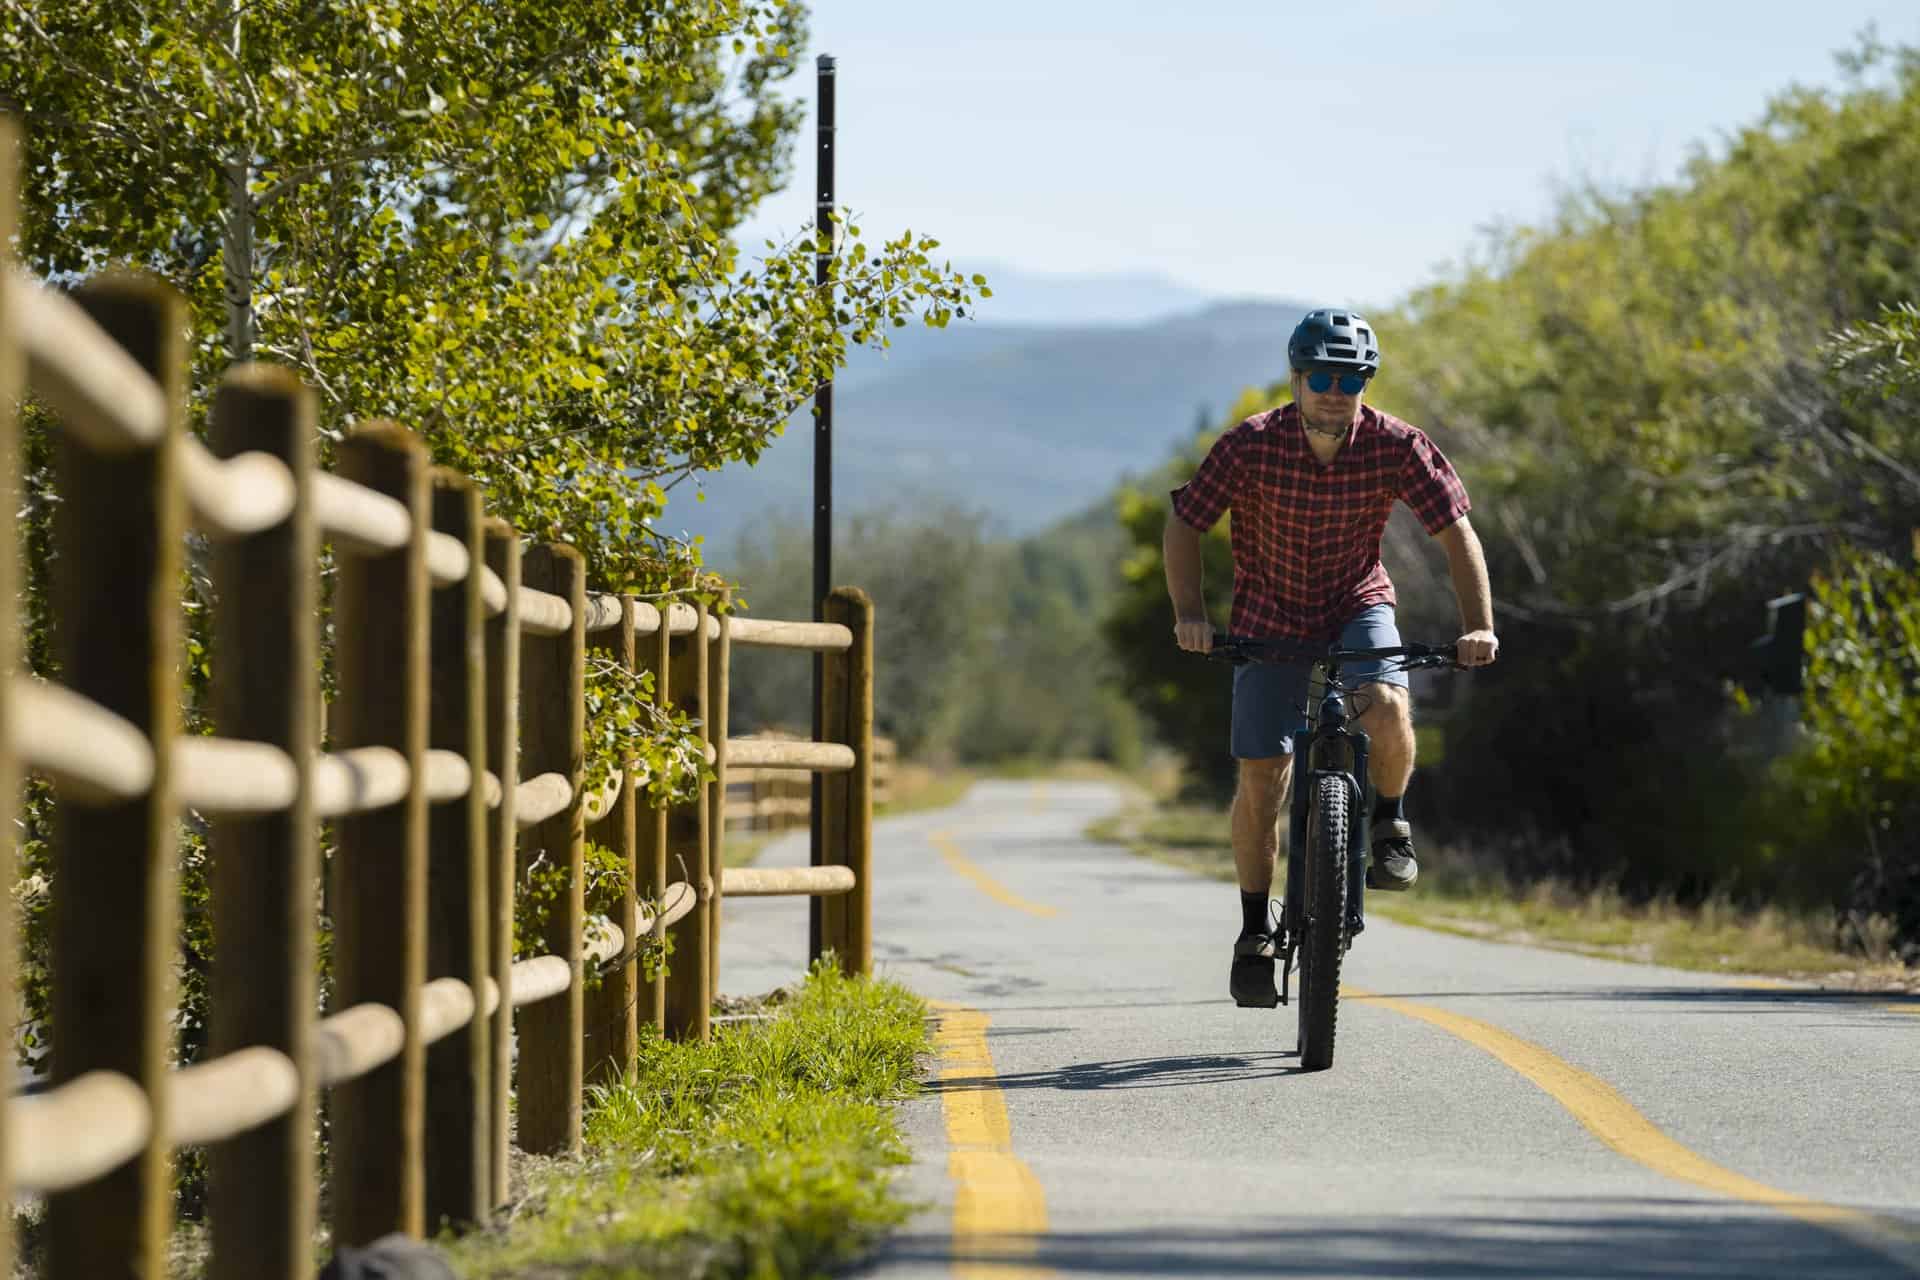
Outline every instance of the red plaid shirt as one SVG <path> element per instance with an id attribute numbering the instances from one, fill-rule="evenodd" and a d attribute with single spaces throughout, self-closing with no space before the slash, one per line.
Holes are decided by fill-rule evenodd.
<path id="1" fill-rule="evenodd" d="M 1423 431 L 1365 405 L 1350 437 L 1329 466 L 1313 456 L 1296 404 L 1255 415 L 1222 434 L 1189 482 L 1172 491 L 1173 511 L 1190 526 L 1205 532 L 1230 508 L 1234 585 L 1230 632 L 1235 635 L 1332 642 L 1344 624 L 1368 606 L 1396 603 L 1395 592 L 1380 557 L 1381 540 L 1395 499 L 1405 501 L 1431 535 L 1444 530 L 1471 510 L 1468 495 L 1452 466 Z"/>

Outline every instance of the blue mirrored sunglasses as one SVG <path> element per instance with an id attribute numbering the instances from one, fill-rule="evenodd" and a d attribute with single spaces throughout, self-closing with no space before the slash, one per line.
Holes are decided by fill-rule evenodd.
<path id="1" fill-rule="evenodd" d="M 1315 370 L 1307 375 L 1306 382 L 1309 389 L 1318 394 L 1325 394 L 1337 382 L 1342 395 L 1358 396 L 1368 383 L 1368 375 L 1357 372 L 1337 374 L 1324 370 Z"/>

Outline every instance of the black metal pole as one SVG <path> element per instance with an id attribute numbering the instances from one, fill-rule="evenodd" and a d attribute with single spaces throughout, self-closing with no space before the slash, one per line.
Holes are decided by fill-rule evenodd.
<path id="1" fill-rule="evenodd" d="M 831 279 L 834 238 L 834 154 L 836 69 L 834 57 L 823 54 L 818 57 L 817 185 L 816 220 L 816 285 L 831 307 Z M 825 600 L 831 588 L 832 445 L 832 383 L 829 378 L 817 387 L 815 399 L 814 479 L 814 620 L 823 620 Z"/>
<path id="2" fill-rule="evenodd" d="M 833 57 L 822 53 L 817 60 L 817 121 L 816 286 L 831 310 L 833 301 L 831 280 L 834 243 L 834 154 L 836 65 Z M 813 611 L 814 621 L 824 621 L 826 599 L 831 587 L 832 453 L 832 383 L 830 378 L 819 385 L 815 395 Z M 811 863 L 817 866 L 826 863 L 822 826 L 823 777 L 816 773 L 811 776 L 810 831 Z M 813 739 L 818 742 L 824 733 L 824 655 L 815 652 L 812 665 Z M 822 928 L 821 899 L 809 897 L 809 955 L 819 954 Z"/>

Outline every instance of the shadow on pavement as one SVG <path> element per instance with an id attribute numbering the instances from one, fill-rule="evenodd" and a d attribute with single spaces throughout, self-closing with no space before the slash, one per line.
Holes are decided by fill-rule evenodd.
<path id="1" fill-rule="evenodd" d="M 1291 1061 L 1298 1055 L 1288 1052 L 1131 1059 L 1068 1065 L 1053 1070 L 950 1078 L 928 1082 L 923 1089 L 929 1093 L 967 1092 L 984 1088 L 1082 1091 L 1120 1089 L 1194 1087 L 1304 1074 L 1304 1069 Z"/>
<path id="2" fill-rule="evenodd" d="M 890 1239 L 855 1274 L 962 1264 L 976 1277 L 1004 1267 L 1010 1276 L 1045 1269 L 1064 1275 L 1254 1276 L 1508 1278 L 1575 1277 L 1599 1280 L 1758 1280 L 1812 1277 L 1847 1280 L 1909 1275 L 1898 1263 L 1808 1226 L 1779 1218 L 1653 1214 L 1634 1210 L 1630 1202 L 1599 1206 L 1583 1201 L 1573 1211 L 1598 1213 L 1578 1218 L 1517 1216 L 1459 1219 L 1302 1220 L 1297 1228 L 1281 1225 L 1257 1231 L 1169 1226 L 1130 1231 L 1079 1231 L 976 1238 L 959 1251 L 947 1235 L 903 1234 Z M 1717 1210 L 1715 1202 L 1668 1201 L 1662 1208 Z"/>

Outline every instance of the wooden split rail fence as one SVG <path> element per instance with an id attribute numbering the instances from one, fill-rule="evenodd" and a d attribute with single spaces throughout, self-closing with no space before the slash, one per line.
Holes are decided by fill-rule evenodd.
<path id="1" fill-rule="evenodd" d="M 812 778 L 786 769 L 735 768 L 729 772 L 723 811 L 727 831 L 776 832 L 810 825 Z M 885 806 L 892 796 L 896 746 L 892 739 L 876 736 L 872 744 L 871 799 L 876 808 Z M 788 733 L 769 732 L 730 739 L 736 751 L 746 742 L 799 740 Z"/>
<path id="2" fill-rule="evenodd" d="M 708 1034 L 721 904 L 728 894 L 822 894 L 810 946 L 856 973 L 870 970 L 872 613 L 864 592 L 836 590 L 825 623 L 744 620 L 690 605 L 589 594 L 587 564 L 567 545 L 525 546 L 462 475 L 431 466 L 420 440 L 392 423 L 360 426 L 340 446 L 334 475 L 315 469 L 313 395 L 285 370 L 240 366 L 217 389 L 208 447 L 185 431 L 185 308 L 168 289 L 138 277 L 101 278 L 67 297 L 5 265 L 0 285 L 0 482 L 15 493 L 19 461 L 13 406 L 28 389 L 54 411 L 58 494 L 52 588 L 59 684 L 18 675 L 17 619 L 0 619 L 0 822 L 11 828 L 22 770 L 55 782 L 52 1085 L 0 1107 L 0 1204 L 22 1190 L 46 1196 L 47 1273 L 58 1280 L 163 1277 L 172 1210 L 168 1154 L 179 1146 L 209 1146 L 212 1275 L 250 1280 L 311 1275 L 317 1215 L 315 1120 L 325 1090 L 335 1245 L 483 1220 L 506 1196 L 508 1134 L 525 1150 L 578 1150 L 584 1085 L 630 1067 L 642 1019 L 679 1038 Z M 584 673 L 589 653 L 655 674 L 655 698 L 703 720 L 714 778 L 691 804 L 652 809 L 631 761 L 608 787 L 583 795 Z M 723 870 L 721 805 L 729 766 L 824 774 L 812 868 Z M 171 1068 L 180 817 L 188 808 L 208 821 L 215 939 L 208 1061 Z M 825 653 L 822 742 L 727 741 L 729 652 L 744 643 Z M 213 547 L 212 737 L 180 733 L 183 550 L 190 530 Z M 567 887 L 537 957 L 513 960 L 515 857 L 564 866 Z M 582 900 L 585 839 L 611 847 L 628 869 L 624 905 L 590 929 Z M 337 686 L 322 750 L 318 564 L 322 539 L 337 556 L 331 617 Z M 319 822 L 330 821 L 331 1012 L 318 1017 Z M 16 136 L 0 121 L 0 239 L 13 233 Z M 663 932 L 673 940 L 669 974 L 646 982 L 634 942 Z M 17 600 L 14 523 L 0 524 L 0 599 Z M 14 941 L 0 938 L 0 1003 L 10 1012 Z"/>

